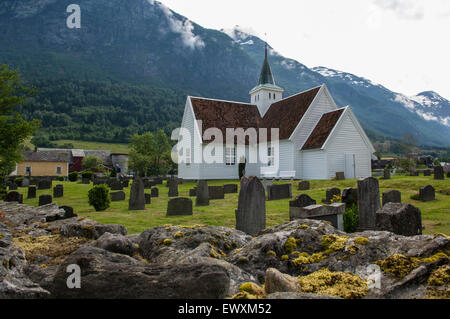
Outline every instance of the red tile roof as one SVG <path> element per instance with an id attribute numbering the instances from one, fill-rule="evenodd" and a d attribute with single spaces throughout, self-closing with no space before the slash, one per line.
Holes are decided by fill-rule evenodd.
<path id="1" fill-rule="evenodd" d="M 331 112 L 323 114 L 321 118 L 311 134 L 308 139 L 301 150 L 305 150 L 321 148 L 325 142 L 341 116 L 345 109 L 343 108 L 338 110 Z"/>
<path id="2" fill-rule="evenodd" d="M 202 120 L 202 137 L 205 130 L 209 128 L 219 128 L 222 132 L 224 138 L 226 138 L 226 128 L 241 128 L 245 129 L 252 128 L 258 129 L 267 127 L 269 136 L 271 128 L 280 128 L 279 135 L 280 140 L 288 139 L 292 134 L 314 99 L 321 87 L 318 87 L 287 98 L 272 104 L 262 119 L 256 105 L 216 100 L 191 97 L 192 106 L 197 120 Z"/>

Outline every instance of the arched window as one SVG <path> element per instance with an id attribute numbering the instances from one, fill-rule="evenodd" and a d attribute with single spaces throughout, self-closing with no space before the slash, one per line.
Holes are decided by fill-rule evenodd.
<path id="1" fill-rule="evenodd" d="M 276 98 L 275 92 L 273 95 L 273 99 L 277 99 Z"/>
<path id="2" fill-rule="evenodd" d="M 271 99 L 271 93 L 269 93 L 269 99 Z"/>

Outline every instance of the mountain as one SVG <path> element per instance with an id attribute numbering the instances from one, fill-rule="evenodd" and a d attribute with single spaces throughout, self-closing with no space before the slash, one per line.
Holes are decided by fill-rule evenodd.
<path id="1" fill-rule="evenodd" d="M 176 13 L 157 1 L 149 0 L 78 0 L 81 10 L 81 29 L 69 29 L 66 24 L 66 8 L 74 1 L 68 0 L 1 0 L 0 5 L 0 64 L 6 63 L 20 70 L 24 80 L 41 92 L 20 110 L 26 118 L 40 118 L 43 122 L 41 133 L 53 139 L 63 138 L 106 141 L 126 141 L 131 134 L 164 127 L 167 133 L 180 124 L 186 95 L 192 95 L 248 102 L 250 89 L 257 83 L 263 57 L 265 44 L 261 39 L 238 28 L 223 31 L 207 29 Z M 277 84 L 284 87 L 286 96 L 326 83 L 339 106 L 350 105 L 369 135 L 401 138 L 403 133 L 413 133 L 420 143 L 428 145 L 450 146 L 450 127 L 432 117 L 447 119 L 449 104 L 425 108 L 428 102 L 418 103 L 419 99 L 436 102 L 436 98 L 427 92 L 407 99 L 414 105 L 414 110 L 406 106 L 399 94 L 365 80 L 363 85 L 355 75 L 350 80 L 344 76 L 331 76 L 332 70 L 324 68 L 311 69 L 297 61 L 285 58 L 270 47 L 270 61 Z"/>

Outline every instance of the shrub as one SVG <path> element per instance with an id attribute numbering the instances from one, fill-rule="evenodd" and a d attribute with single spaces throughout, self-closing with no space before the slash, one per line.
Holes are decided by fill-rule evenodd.
<path id="1" fill-rule="evenodd" d="M 356 232 L 359 222 L 358 208 L 356 204 L 353 204 L 350 208 L 345 211 L 343 215 L 344 231 L 348 233 Z"/>
<path id="2" fill-rule="evenodd" d="M 446 175 L 448 179 L 449 177 L 450 179 L 450 170 L 449 170 Z"/>
<path id="3" fill-rule="evenodd" d="M 93 172 L 91 171 L 84 171 L 82 174 L 82 178 L 92 179 L 93 177 Z"/>
<path id="4" fill-rule="evenodd" d="M 64 181 L 65 180 L 64 176 L 59 176 L 58 179 L 58 181 Z"/>
<path id="5" fill-rule="evenodd" d="M 410 198 L 414 200 L 418 200 L 416 201 L 420 200 L 420 198 L 419 194 L 413 194 L 415 195 L 411 195 Z"/>
<path id="6" fill-rule="evenodd" d="M 100 159 L 94 156 L 88 156 L 84 158 L 82 162 L 82 166 L 84 170 L 97 170 L 101 164 L 102 162 Z"/>
<path id="7" fill-rule="evenodd" d="M 115 169 L 116 168 L 113 168 L 110 173 L 110 177 L 114 178 L 117 177 L 117 173 Z"/>
<path id="8" fill-rule="evenodd" d="M 68 179 L 70 180 L 68 181 L 75 182 L 78 180 L 78 173 L 79 172 L 75 171 L 70 173 Z"/>
<path id="9" fill-rule="evenodd" d="M 111 198 L 110 197 L 110 188 L 103 184 L 101 185 L 97 185 L 92 188 L 89 192 L 88 194 L 89 200 L 89 204 L 94 207 L 96 211 L 103 211 L 110 207 Z"/>
<path id="10" fill-rule="evenodd" d="M 14 183 L 19 186 L 21 186 L 22 182 L 24 179 L 23 177 L 18 177 L 14 179 Z"/>

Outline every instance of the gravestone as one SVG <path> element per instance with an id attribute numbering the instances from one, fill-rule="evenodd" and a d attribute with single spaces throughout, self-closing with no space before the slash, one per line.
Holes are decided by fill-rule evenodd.
<path id="1" fill-rule="evenodd" d="M 252 177 L 248 178 L 244 176 L 241 180 L 241 185 L 239 194 L 238 207 L 235 213 L 236 215 L 236 229 L 253 236 L 266 227 L 266 214 L 265 191 L 263 185 L 257 177 Z"/>
<path id="2" fill-rule="evenodd" d="M 338 188 L 330 188 L 326 190 L 326 196 L 325 200 L 322 201 L 327 204 L 331 204 L 331 203 L 334 198 L 334 196 L 341 196 L 341 190 Z"/>
<path id="3" fill-rule="evenodd" d="M 28 189 L 27 197 L 28 199 L 32 199 L 36 198 L 36 193 L 37 191 L 35 186 L 29 186 Z"/>
<path id="4" fill-rule="evenodd" d="M 292 185 L 290 184 L 274 184 L 267 187 L 267 193 L 268 201 L 275 200 L 285 199 L 288 198 L 292 198 Z"/>
<path id="5" fill-rule="evenodd" d="M 431 185 L 427 185 L 420 188 L 419 193 L 419 200 L 426 202 L 427 201 L 431 201 L 435 200 L 435 190 Z"/>
<path id="6" fill-rule="evenodd" d="M 163 183 L 163 179 L 161 177 L 158 177 L 154 178 L 154 181 L 155 185 L 162 185 Z"/>
<path id="7" fill-rule="evenodd" d="M 94 186 L 99 185 L 105 184 L 108 185 L 108 178 L 104 177 L 94 177 L 93 182 L 93 184 Z"/>
<path id="8" fill-rule="evenodd" d="M 157 184 L 152 180 L 147 178 L 146 178 L 144 180 L 143 178 L 144 188 L 145 189 L 150 189 Z"/>
<path id="9" fill-rule="evenodd" d="M 229 194 L 238 193 L 238 185 L 236 184 L 226 184 L 222 187 L 224 188 L 224 192 L 225 194 Z"/>
<path id="10" fill-rule="evenodd" d="M 290 208 L 295 207 L 304 207 L 312 205 L 316 205 L 316 201 L 306 194 L 301 194 L 294 199 L 289 202 L 289 204 Z"/>
<path id="11" fill-rule="evenodd" d="M 169 179 L 167 182 L 168 188 L 169 186 L 169 191 L 168 196 L 171 197 L 177 197 L 179 195 L 178 190 L 178 181 L 174 179 Z"/>
<path id="12" fill-rule="evenodd" d="M 216 200 L 225 199 L 224 191 L 224 187 L 222 186 L 209 186 L 208 189 L 209 195 L 209 199 L 212 200 Z"/>
<path id="13" fill-rule="evenodd" d="M 124 191 L 118 191 L 116 192 L 111 192 L 110 194 L 111 200 L 112 202 L 123 201 L 126 199 L 126 196 Z"/>
<path id="14" fill-rule="evenodd" d="M 52 180 L 50 179 L 41 179 L 43 180 L 39 180 L 37 186 L 38 186 L 38 190 L 44 190 L 51 189 L 52 187 Z"/>
<path id="15" fill-rule="evenodd" d="M 128 188 L 129 186 L 129 180 L 127 179 L 128 180 L 123 180 L 121 181 L 123 189 L 124 188 Z"/>
<path id="16" fill-rule="evenodd" d="M 148 204 L 146 205 L 151 204 L 151 194 L 144 193 L 146 194 L 144 194 L 145 198 L 145 203 Z"/>
<path id="17" fill-rule="evenodd" d="M 359 230 L 373 230 L 375 227 L 376 217 L 376 213 L 380 208 L 380 204 L 379 183 L 377 179 L 372 177 L 367 177 L 367 178 L 358 180 L 357 184 L 358 186 L 358 202 L 359 224 Z"/>
<path id="18" fill-rule="evenodd" d="M 345 203 L 334 203 L 330 205 L 311 205 L 304 207 L 290 207 L 290 220 L 303 219 L 311 219 L 328 221 L 336 228 L 343 231 L 343 214 L 345 210 Z"/>
<path id="19" fill-rule="evenodd" d="M 196 206 L 207 206 L 210 204 L 209 193 L 209 188 L 206 180 L 199 180 L 199 181 L 196 188 Z"/>
<path id="20" fill-rule="evenodd" d="M 159 197 L 159 189 L 157 188 L 151 188 L 151 197 L 155 197 L 155 198 Z"/>
<path id="21" fill-rule="evenodd" d="M 63 185 L 56 185 L 53 189 L 53 197 L 55 198 L 59 198 L 64 196 L 64 190 Z"/>
<path id="22" fill-rule="evenodd" d="M 382 197 L 382 206 L 384 206 L 388 203 L 401 203 L 401 192 L 397 190 L 391 190 L 389 191 L 383 192 Z"/>
<path id="23" fill-rule="evenodd" d="M 40 196 L 39 197 L 39 206 L 43 206 L 49 204 L 53 203 L 52 202 L 52 196 L 50 195 L 42 195 Z"/>
<path id="24" fill-rule="evenodd" d="M 384 171 L 384 177 L 382 178 L 387 179 L 391 179 L 391 172 L 389 168 L 385 168 Z"/>
<path id="25" fill-rule="evenodd" d="M 336 180 L 345 180 L 345 173 L 343 172 L 336 172 Z"/>
<path id="26" fill-rule="evenodd" d="M 91 181 L 89 178 L 86 178 L 82 177 L 82 184 L 84 184 L 89 185 Z M 94 185 L 98 185 L 95 183 L 95 179 L 94 181 Z"/>
<path id="27" fill-rule="evenodd" d="M 30 185 L 30 179 L 28 178 L 24 178 L 21 183 L 21 187 L 29 187 Z"/>
<path id="28" fill-rule="evenodd" d="M 167 212 L 167 216 L 193 215 L 193 205 L 192 200 L 188 198 L 178 197 L 179 198 L 174 198 L 169 200 L 168 205 Z"/>
<path id="29" fill-rule="evenodd" d="M 439 180 L 444 180 L 444 170 L 442 166 L 437 166 L 435 167 L 434 168 L 434 179 Z"/>
<path id="30" fill-rule="evenodd" d="M 64 210 L 64 214 L 62 215 L 62 219 L 66 219 L 71 218 L 78 217 L 78 215 L 74 213 L 74 211 L 72 207 L 68 206 L 60 206 L 59 208 Z"/>
<path id="31" fill-rule="evenodd" d="M 145 210 L 145 203 L 144 186 L 142 181 L 140 177 L 136 176 L 131 185 L 130 195 L 129 200 L 129 210 Z"/>
<path id="32" fill-rule="evenodd" d="M 18 190 L 18 185 L 14 183 L 12 183 L 11 185 L 10 183 L 9 189 L 10 191 L 17 190 Z"/>
<path id="33" fill-rule="evenodd" d="M 421 213 L 419 209 L 410 204 L 392 203 L 388 203 L 376 212 L 376 230 L 387 231 L 400 235 L 409 236 L 421 235 L 422 233 Z"/>
<path id="34" fill-rule="evenodd" d="M 413 170 L 410 172 L 410 176 L 415 176 L 415 177 L 419 176 L 419 172 L 417 170 Z"/>
<path id="35" fill-rule="evenodd" d="M 115 179 L 111 179 L 108 181 L 108 185 L 111 190 L 116 191 L 121 191 L 123 190 L 123 186 L 121 182 Z"/>
<path id="36" fill-rule="evenodd" d="M 358 200 L 358 192 L 356 188 L 345 188 L 342 192 L 342 202 L 346 204 L 346 208 L 350 208 L 352 206 L 357 204 Z"/>
<path id="37" fill-rule="evenodd" d="M 189 196 L 191 197 L 195 197 L 196 195 L 196 188 L 192 188 L 194 189 L 190 189 L 189 192 Z"/>
<path id="38" fill-rule="evenodd" d="M 16 191 L 13 191 L 9 192 L 5 195 L 4 200 L 6 202 L 17 202 L 21 204 L 23 203 L 23 195 Z"/>
<path id="39" fill-rule="evenodd" d="M 432 171 L 429 169 L 428 169 L 424 171 L 424 176 L 431 176 L 432 175 Z"/>
<path id="40" fill-rule="evenodd" d="M 298 190 L 302 191 L 309 190 L 310 188 L 310 182 L 308 181 L 302 181 L 300 182 L 299 182 L 298 186 Z"/>

